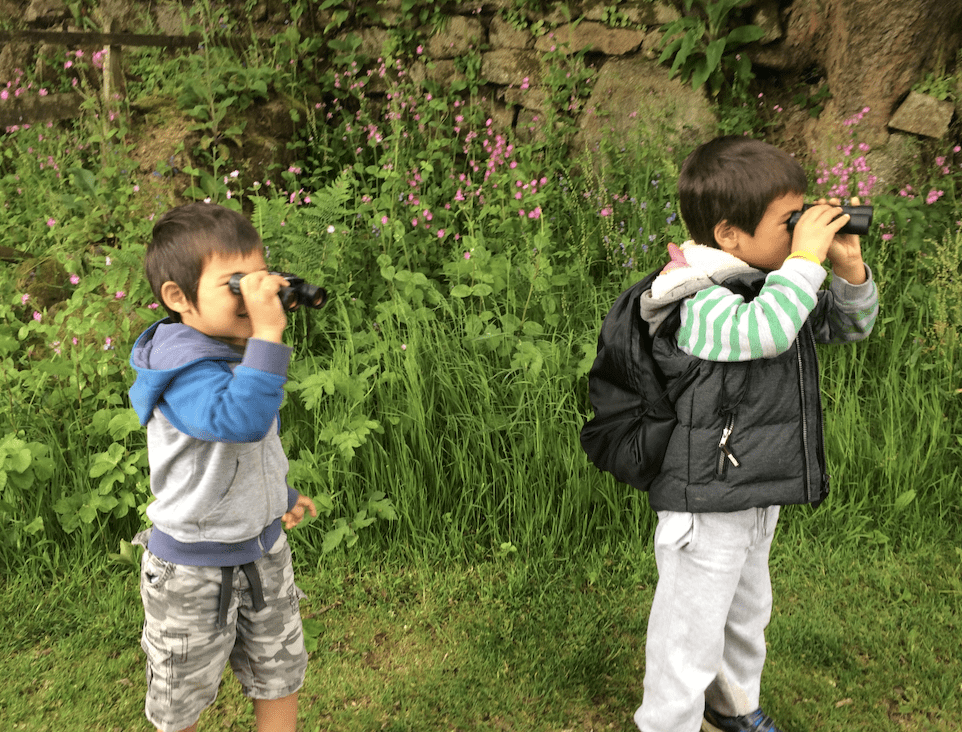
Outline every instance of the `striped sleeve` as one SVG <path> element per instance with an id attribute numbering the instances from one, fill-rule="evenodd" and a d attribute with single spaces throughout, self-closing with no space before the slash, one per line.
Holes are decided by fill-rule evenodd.
<path id="1" fill-rule="evenodd" d="M 814 329 L 816 340 L 821 343 L 837 344 L 861 340 L 867 337 L 873 328 L 879 312 L 877 288 L 870 268 L 866 265 L 866 281 L 856 286 L 836 275 L 833 279 L 828 291 L 819 293 L 819 305 L 815 308 Z"/>
<path id="2" fill-rule="evenodd" d="M 682 350 L 700 359 L 719 362 L 736 362 L 776 356 L 790 348 L 805 321 L 816 305 L 818 289 L 827 275 L 820 265 L 800 259 L 787 260 L 782 268 L 769 274 L 758 295 L 750 303 L 721 285 L 706 288 L 682 303 L 678 343 Z"/>

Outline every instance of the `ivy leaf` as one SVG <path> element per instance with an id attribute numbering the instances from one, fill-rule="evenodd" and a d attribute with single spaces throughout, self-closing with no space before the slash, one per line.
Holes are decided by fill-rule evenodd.
<path id="1" fill-rule="evenodd" d="M 732 30 L 725 39 L 731 46 L 742 45 L 759 40 L 765 35 L 765 31 L 760 27 L 756 25 L 740 26 Z"/>

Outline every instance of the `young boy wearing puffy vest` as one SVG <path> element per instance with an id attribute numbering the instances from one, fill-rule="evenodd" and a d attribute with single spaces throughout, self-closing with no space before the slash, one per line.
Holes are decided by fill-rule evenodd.
<path id="1" fill-rule="evenodd" d="M 788 218 L 802 207 L 808 181 L 800 165 L 788 154 L 764 142 L 732 136 L 717 138 L 697 148 L 684 162 L 679 179 L 681 213 L 692 239 L 679 247 L 670 244 L 671 261 L 641 297 L 641 314 L 653 336 L 667 319 L 679 324 L 675 333 L 654 338 L 653 357 L 673 387 L 677 420 L 661 470 L 650 486 L 650 503 L 659 518 L 653 543 L 659 576 L 648 624 L 643 702 L 633 717 L 641 732 L 779 732 L 774 723 L 760 708 L 760 681 L 766 653 L 764 633 L 772 611 L 769 553 L 780 505 L 820 503 L 828 493 L 816 343 L 847 343 L 867 337 L 877 316 L 877 291 L 855 235 L 838 233 L 850 219 L 836 205 L 820 203 L 805 210 L 792 231 Z M 828 258 L 834 274 L 828 289 L 820 289 L 827 275 L 821 263 Z"/>

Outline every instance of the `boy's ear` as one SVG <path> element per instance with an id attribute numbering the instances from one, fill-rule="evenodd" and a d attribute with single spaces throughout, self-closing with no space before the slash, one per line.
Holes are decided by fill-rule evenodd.
<path id="1" fill-rule="evenodd" d="M 727 220 L 723 220 L 714 227 L 714 237 L 720 249 L 728 253 L 733 253 L 738 247 L 740 239 L 741 230 L 737 227 L 733 225 Z"/>
<path id="2" fill-rule="evenodd" d="M 192 307 L 183 290 L 175 282 L 167 280 L 163 283 L 160 290 L 161 297 L 165 306 L 171 310 L 181 314 L 187 311 Z"/>

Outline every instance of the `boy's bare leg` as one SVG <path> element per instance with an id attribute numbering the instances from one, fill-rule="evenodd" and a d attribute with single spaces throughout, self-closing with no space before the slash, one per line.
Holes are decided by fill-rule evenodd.
<path id="1" fill-rule="evenodd" d="M 254 708 L 257 727 L 258 732 L 293 732 L 296 728 L 296 717 L 298 702 L 298 693 L 296 692 L 286 697 L 275 700 L 254 699 Z M 196 723 L 180 732 L 196 732 L 198 724 Z M 162 732 L 159 728 L 156 732 Z"/>
<path id="2" fill-rule="evenodd" d="M 254 709 L 258 732 L 293 732 L 296 728 L 296 723 L 298 700 L 298 693 L 296 692 L 288 696 L 274 700 L 254 699 Z"/>

